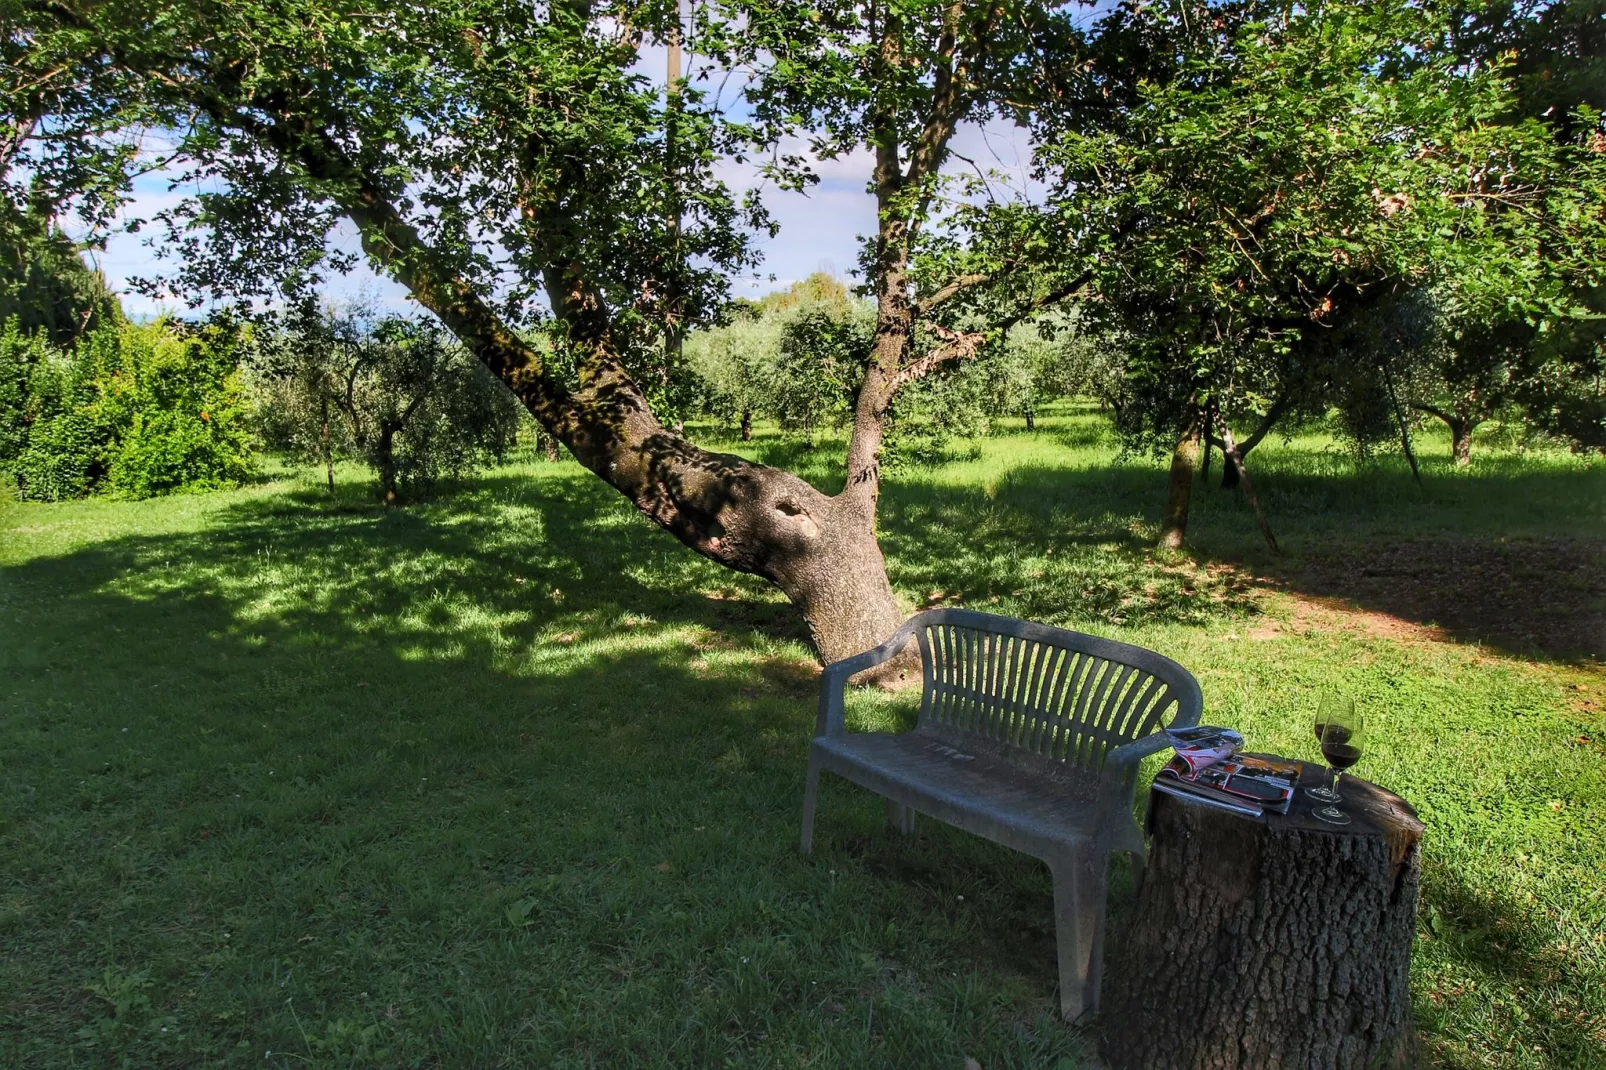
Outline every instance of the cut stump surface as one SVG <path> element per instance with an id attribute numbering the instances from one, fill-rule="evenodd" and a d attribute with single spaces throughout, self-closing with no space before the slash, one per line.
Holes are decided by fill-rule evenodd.
<path id="1" fill-rule="evenodd" d="M 1109 964 L 1104 1015 L 1107 1056 L 1112 1070 L 1230 1070 L 1273 1067 L 1333 1070 L 1410 1066 L 1415 1052 L 1408 976 L 1420 877 L 1419 847 L 1423 826 L 1411 805 L 1385 789 L 1348 775 L 1338 785 L 1352 823 L 1339 827 L 1319 821 L 1303 788 L 1326 782 L 1322 767 L 1304 764 L 1299 794 L 1289 815 L 1243 816 L 1157 792 L 1150 793 L 1150 860 L 1128 936 Z"/>

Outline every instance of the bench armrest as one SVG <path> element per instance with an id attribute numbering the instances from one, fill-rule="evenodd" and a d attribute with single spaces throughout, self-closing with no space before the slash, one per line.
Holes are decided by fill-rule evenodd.
<path id="1" fill-rule="evenodd" d="M 1162 731 L 1157 731 L 1138 740 L 1120 745 L 1106 752 L 1104 759 L 1104 767 L 1113 771 L 1122 767 L 1135 767 L 1143 758 L 1170 748 L 1172 744 L 1168 736 Z"/>
<path id="2" fill-rule="evenodd" d="M 915 631 L 916 618 L 905 623 L 886 641 L 872 650 L 827 665 L 822 673 L 816 736 L 845 735 L 844 694 L 847 681 L 858 673 L 887 661 L 898 654 L 908 643 Z"/>

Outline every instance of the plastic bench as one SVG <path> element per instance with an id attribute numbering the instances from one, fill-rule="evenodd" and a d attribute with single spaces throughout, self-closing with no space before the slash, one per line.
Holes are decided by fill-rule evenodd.
<path id="1" fill-rule="evenodd" d="M 802 851 L 810 852 L 821 770 L 829 770 L 888 799 L 889 823 L 910 834 L 918 812 L 1045 860 L 1050 867 L 1054 888 L 1061 1011 L 1069 1019 L 1098 1008 L 1108 855 L 1113 850 L 1129 851 L 1143 862 L 1145 845 L 1133 811 L 1140 759 L 1169 747 L 1163 727 L 1195 726 L 1201 714 L 1202 695 L 1194 677 L 1175 661 L 1141 647 L 1024 621 L 966 610 L 948 609 L 918 613 L 877 649 L 826 666 L 822 681 L 816 735 L 811 745 L 802 822 Z M 847 732 L 844 721 L 844 691 L 848 678 L 895 656 L 916 638 L 923 663 L 923 692 L 917 728 L 905 733 Z"/>

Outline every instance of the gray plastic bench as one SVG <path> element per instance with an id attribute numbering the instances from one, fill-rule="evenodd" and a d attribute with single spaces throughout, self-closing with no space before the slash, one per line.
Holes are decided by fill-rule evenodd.
<path id="1" fill-rule="evenodd" d="M 1133 810 L 1139 761 L 1169 746 L 1161 728 L 1198 724 L 1203 701 L 1197 681 L 1175 661 L 1140 647 L 1029 622 L 954 608 L 919 613 L 880 647 L 825 667 L 815 737 L 811 746 L 802 823 L 802 851 L 810 852 L 820 772 L 826 769 L 887 798 L 889 821 L 903 833 L 913 832 L 915 812 L 922 813 L 1047 861 L 1053 877 L 1062 1014 L 1071 1019 L 1098 1007 L 1108 854 L 1123 849 L 1143 860 L 1144 844 Z M 924 686 L 917 728 L 905 733 L 845 731 L 843 693 L 850 676 L 895 657 L 913 637 L 919 641 Z"/>

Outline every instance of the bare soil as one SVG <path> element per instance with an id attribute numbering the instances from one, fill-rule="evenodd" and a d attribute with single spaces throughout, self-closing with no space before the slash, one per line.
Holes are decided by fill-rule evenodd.
<path id="1" fill-rule="evenodd" d="M 1513 654 L 1606 665 L 1606 539 L 1541 537 L 1482 540 L 1434 537 L 1379 541 L 1365 548 L 1334 547 L 1304 555 L 1303 559 L 1256 570 L 1253 579 L 1262 586 L 1288 594 L 1296 601 L 1292 627 L 1347 628 L 1402 640 L 1482 643 Z M 1269 638 L 1274 632 L 1271 624 L 1259 626 L 1248 638 Z"/>

